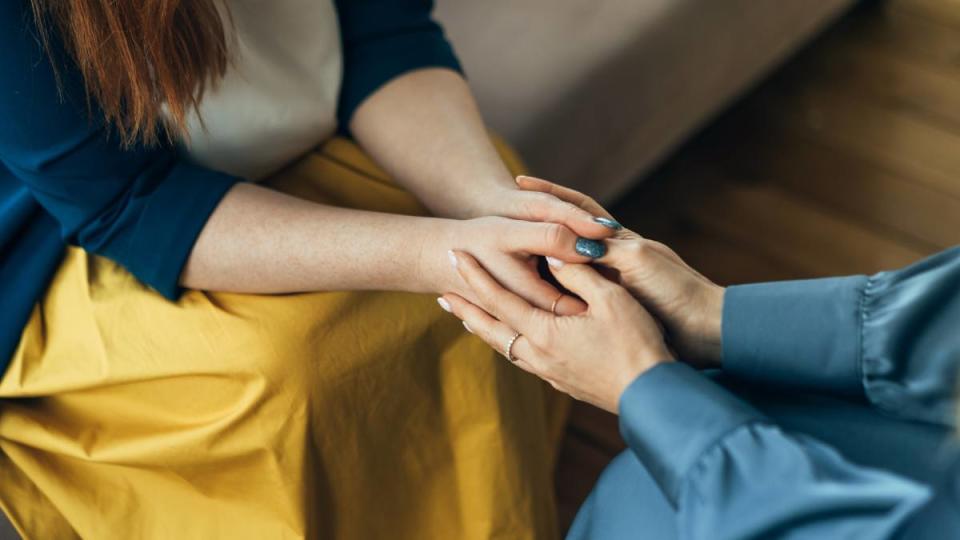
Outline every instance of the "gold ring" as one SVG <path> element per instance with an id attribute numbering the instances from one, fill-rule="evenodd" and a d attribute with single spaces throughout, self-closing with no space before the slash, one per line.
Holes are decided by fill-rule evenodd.
<path id="1" fill-rule="evenodd" d="M 508 341 L 505 348 L 505 355 L 510 362 L 516 362 L 517 358 L 514 357 L 512 353 L 512 349 L 514 345 L 517 340 L 521 335 L 519 332 L 515 332 L 514 334 Z"/>
<path id="2" fill-rule="evenodd" d="M 560 300 L 564 297 L 564 293 L 560 293 L 558 297 L 554 300 L 551 306 L 550 310 L 553 315 L 557 315 L 556 310 L 557 307 Z"/>

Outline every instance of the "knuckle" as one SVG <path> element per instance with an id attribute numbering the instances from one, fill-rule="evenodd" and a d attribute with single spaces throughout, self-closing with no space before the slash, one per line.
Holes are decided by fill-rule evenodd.
<path id="1" fill-rule="evenodd" d="M 544 212 L 542 201 L 537 197 L 528 197 L 520 204 L 521 212 L 528 217 L 535 219 L 542 219 Z"/>
<path id="2" fill-rule="evenodd" d="M 647 259 L 650 255 L 653 248 L 650 241 L 642 238 L 637 238 L 632 240 L 631 240 L 627 246 L 627 251 L 635 258 L 641 260 Z"/>
<path id="3" fill-rule="evenodd" d="M 561 204 L 564 210 L 569 213 L 580 215 L 583 215 L 584 209 L 577 205 L 570 202 L 563 201 Z"/>
<path id="4" fill-rule="evenodd" d="M 646 241 L 651 247 L 656 248 L 670 250 L 670 249 L 667 245 L 655 240 L 646 240 Z"/>
<path id="5" fill-rule="evenodd" d="M 611 287 L 601 287 L 597 292 L 596 297 L 601 300 L 604 305 L 607 305 L 611 303 L 611 301 L 615 299 L 615 294 Z"/>
<path id="6" fill-rule="evenodd" d="M 496 297 L 496 293 L 491 287 L 489 283 L 479 283 L 476 287 L 477 294 L 482 308 L 489 312 L 496 303 L 495 301 Z"/>
<path id="7" fill-rule="evenodd" d="M 557 337 L 558 331 L 555 325 L 551 324 L 544 325 L 543 331 L 538 333 L 532 341 L 534 345 L 542 349 L 551 350 L 552 346 L 557 342 Z"/>
<path id="8" fill-rule="evenodd" d="M 469 222 L 482 226 L 489 226 L 493 227 L 497 226 L 502 225 L 505 220 L 498 216 L 483 216 L 474 218 Z"/>
<path id="9" fill-rule="evenodd" d="M 597 296 L 605 306 L 609 306 L 618 302 L 622 299 L 622 293 L 626 292 L 621 288 L 611 283 L 607 284 L 600 285 Z"/>
<path id="10" fill-rule="evenodd" d="M 546 246 L 557 248 L 564 245 L 565 241 L 569 239 L 569 235 L 568 230 L 564 226 L 557 224 L 549 224 L 544 226 L 544 242 Z"/>
<path id="11" fill-rule="evenodd" d="M 671 254 L 675 256 L 675 252 L 667 245 L 657 241 L 651 240 L 646 240 L 652 250 L 656 252 L 660 257 L 668 256 Z"/>
<path id="12" fill-rule="evenodd" d="M 498 342 L 497 338 L 491 330 L 486 328 L 479 332 L 480 337 L 495 351 L 500 354 L 506 354 L 503 348 L 503 344 Z"/>

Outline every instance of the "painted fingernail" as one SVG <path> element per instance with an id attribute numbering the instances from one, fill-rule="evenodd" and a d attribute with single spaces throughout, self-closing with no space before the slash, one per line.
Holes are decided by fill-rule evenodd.
<path id="1" fill-rule="evenodd" d="M 451 265 L 455 268 L 457 268 L 458 264 L 457 258 L 452 250 L 448 250 L 447 255 Z"/>
<path id="2" fill-rule="evenodd" d="M 553 257 L 547 256 L 546 259 L 548 265 L 554 268 L 559 268 L 563 266 L 564 262 L 560 260 Z"/>
<path id="3" fill-rule="evenodd" d="M 473 331 L 467 323 L 468 322 L 464 321 L 462 323 L 464 327 L 468 332 L 473 333 Z"/>
<path id="4" fill-rule="evenodd" d="M 614 220 L 604 217 L 593 217 L 593 221 L 605 227 L 615 230 L 620 230 L 624 227 L 620 223 Z"/>
<path id="5" fill-rule="evenodd" d="M 578 254 L 595 259 L 604 256 L 606 253 L 606 246 L 601 242 L 595 240 L 584 238 L 577 238 L 575 245 L 575 250 Z"/>
<path id="6" fill-rule="evenodd" d="M 437 301 L 441 308 L 448 312 L 452 312 L 452 310 L 451 306 L 447 300 L 441 297 L 437 297 Z"/>

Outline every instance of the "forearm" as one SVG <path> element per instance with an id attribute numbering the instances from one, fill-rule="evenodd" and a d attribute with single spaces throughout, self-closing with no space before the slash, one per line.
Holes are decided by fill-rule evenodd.
<path id="1" fill-rule="evenodd" d="M 351 131 L 363 148 L 399 183 L 412 192 L 436 215 L 463 218 L 495 213 L 497 193 L 517 188 L 511 175 L 492 144 L 467 83 L 458 73 L 445 69 L 423 69 L 402 75 L 384 86 L 366 100 L 357 110 L 350 124 Z"/>
<path id="2" fill-rule="evenodd" d="M 225 197 L 210 217 L 195 244 L 181 277 L 181 286 L 196 289 L 251 293 L 281 293 L 328 290 L 397 290 L 426 293 L 433 278 L 421 265 L 422 245 L 444 242 L 440 239 L 454 223 L 448 220 L 375 213 L 316 204 L 252 184 L 238 184 Z"/>

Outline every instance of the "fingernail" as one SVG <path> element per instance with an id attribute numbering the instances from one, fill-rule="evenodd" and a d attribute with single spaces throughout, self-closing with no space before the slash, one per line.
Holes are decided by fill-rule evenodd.
<path id="1" fill-rule="evenodd" d="M 549 266 L 555 268 L 559 268 L 563 266 L 564 262 L 560 260 L 553 257 L 548 256 L 547 255 L 546 260 Z"/>
<path id="2" fill-rule="evenodd" d="M 473 333 L 473 331 L 467 323 L 468 322 L 464 321 L 462 323 L 464 327 L 468 332 Z"/>
<path id="3" fill-rule="evenodd" d="M 620 223 L 614 220 L 608 218 L 602 217 L 593 217 L 593 221 L 605 227 L 615 230 L 620 230 L 624 227 Z"/>
<path id="4" fill-rule="evenodd" d="M 458 264 L 457 258 L 452 250 L 448 250 L 447 253 L 450 263 L 454 268 L 457 268 Z"/>
<path id="5" fill-rule="evenodd" d="M 437 297 L 437 301 L 441 308 L 448 312 L 451 312 L 452 310 L 451 306 L 447 300 L 441 297 Z"/>
<path id="6" fill-rule="evenodd" d="M 601 242 L 595 240 L 584 238 L 577 238 L 575 246 L 575 250 L 578 254 L 595 259 L 604 256 L 606 253 L 606 246 Z"/>

